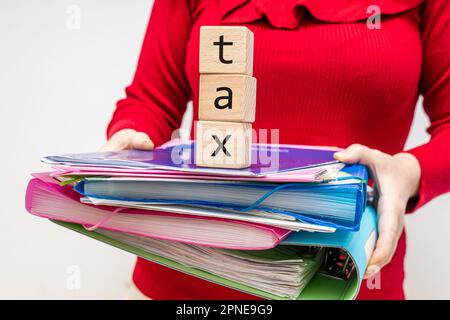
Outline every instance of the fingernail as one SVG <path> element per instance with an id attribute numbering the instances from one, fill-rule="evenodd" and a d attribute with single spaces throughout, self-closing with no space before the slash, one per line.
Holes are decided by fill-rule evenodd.
<path id="1" fill-rule="evenodd" d="M 379 268 L 377 266 L 373 265 L 372 265 L 368 267 L 366 271 L 367 276 L 370 277 L 374 275 L 374 274 L 378 272 Z"/>
<path id="2" fill-rule="evenodd" d="M 335 153 L 334 154 L 334 158 L 337 159 L 342 158 L 343 154 L 343 152 L 337 152 Z"/>

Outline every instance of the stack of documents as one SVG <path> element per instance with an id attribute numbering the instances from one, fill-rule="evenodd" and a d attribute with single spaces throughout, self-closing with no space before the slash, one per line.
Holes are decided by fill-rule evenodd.
<path id="1" fill-rule="evenodd" d="M 308 298 L 321 290 L 322 282 L 337 291 L 326 295 L 351 299 L 356 293 L 371 249 L 376 225 L 370 207 L 366 210 L 368 174 L 363 165 L 345 165 L 332 159 L 336 148 L 330 148 L 284 145 L 254 145 L 252 158 L 258 160 L 250 168 L 237 170 L 204 168 L 195 167 L 192 160 L 193 144 L 169 144 L 151 151 L 129 151 L 46 156 L 42 160 L 53 167 L 54 171 L 36 174 L 29 184 L 26 197 L 26 208 L 32 214 L 52 220 L 62 225 L 145 258 L 193 275 L 246 292 L 268 298 Z M 328 270 L 336 270 L 328 263 L 345 254 L 345 269 L 331 274 Z"/>
<path id="2" fill-rule="evenodd" d="M 173 260 L 188 266 L 206 271 L 217 276 L 226 278 L 263 291 L 270 292 L 278 296 L 292 299 L 296 298 L 313 277 L 320 266 L 324 256 L 324 249 L 311 247 L 281 246 L 268 250 L 252 251 L 235 251 L 195 246 L 173 242 L 150 239 L 105 230 L 99 232 L 107 236 L 114 237 L 118 240 L 145 250 L 150 253 L 158 255 L 167 259 Z"/>

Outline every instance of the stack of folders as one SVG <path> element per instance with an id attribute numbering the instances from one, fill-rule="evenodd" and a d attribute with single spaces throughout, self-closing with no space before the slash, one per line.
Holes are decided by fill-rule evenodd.
<path id="1" fill-rule="evenodd" d="M 271 299 L 352 299 L 357 294 L 367 262 L 376 239 L 376 216 L 372 207 L 366 206 L 368 172 L 363 165 L 345 165 L 333 160 L 334 148 L 281 145 L 254 145 L 252 158 L 258 160 L 250 168 L 237 170 L 204 168 L 196 167 L 192 162 L 193 145 L 172 143 L 150 151 L 128 151 L 47 156 L 42 160 L 53 167 L 54 171 L 34 174 L 27 188 L 26 207 L 29 212 L 152 261 L 195 276 L 254 295 Z"/>

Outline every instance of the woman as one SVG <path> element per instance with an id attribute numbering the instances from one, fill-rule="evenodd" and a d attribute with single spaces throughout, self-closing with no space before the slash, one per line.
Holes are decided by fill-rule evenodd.
<path id="1" fill-rule="evenodd" d="M 349 163 L 361 162 L 369 167 L 376 187 L 379 218 L 379 236 L 365 276 L 373 275 L 381 268 L 381 289 L 370 289 L 364 282 L 358 299 L 404 299 L 403 284 L 404 273 L 403 268 L 406 245 L 403 224 L 405 212 L 410 212 L 450 189 L 450 114 L 450 3 L 446 0 L 388 0 L 382 1 L 318 0 L 228 0 L 156 0 L 144 42 L 135 77 L 124 100 L 119 101 L 108 131 L 109 140 L 103 149 L 112 150 L 128 148 L 150 149 L 167 141 L 175 129 L 179 127 L 188 100 L 194 101 L 194 120 L 197 116 L 199 72 L 199 28 L 203 25 L 245 25 L 254 32 L 254 76 L 258 79 L 256 129 L 280 129 L 280 143 L 349 147 L 335 155 L 336 159 Z M 155 299 L 243 299 L 251 296 L 183 274 L 138 258 L 133 277 L 134 283 L 142 294 Z M 430 118 L 430 142 L 403 153 L 419 94 L 424 96 L 424 107 Z M 373 27 L 366 21 L 375 8 L 381 11 L 380 24 Z"/>

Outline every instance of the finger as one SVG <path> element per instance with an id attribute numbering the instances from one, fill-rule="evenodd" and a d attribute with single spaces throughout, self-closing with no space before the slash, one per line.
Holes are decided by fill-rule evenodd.
<path id="1" fill-rule="evenodd" d="M 133 136 L 135 133 L 131 131 L 122 131 L 111 137 L 107 142 L 101 149 L 102 152 L 106 152 L 117 151 L 128 149 L 131 145 L 131 140 Z"/>
<path id="2" fill-rule="evenodd" d="M 106 143 L 100 148 L 100 152 L 107 152 L 123 150 L 124 148 L 123 144 L 121 141 L 117 140 L 111 140 Z"/>
<path id="3" fill-rule="evenodd" d="M 375 249 L 369 262 L 365 277 L 371 277 L 375 272 L 383 267 L 390 262 L 395 252 L 399 238 L 403 229 L 405 201 L 393 195 L 391 196 L 381 196 L 378 202 L 378 208 L 379 218 L 378 225 L 379 237 L 376 243 Z"/>
<path id="4" fill-rule="evenodd" d="M 123 129 L 113 134 L 103 147 L 100 150 L 104 152 L 117 151 L 123 150 L 128 148 L 131 147 L 131 140 L 134 135 L 137 132 L 133 129 Z"/>
<path id="5" fill-rule="evenodd" d="M 358 144 L 353 144 L 349 146 L 349 147 L 342 151 L 337 152 L 334 154 L 334 158 L 342 162 L 350 164 L 359 163 L 367 165 L 372 164 L 377 158 L 381 152 L 371 149 L 366 146 Z"/>
<path id="6" fill-rule="evenodd" d="M 147 134 L 143 132 L 138 132 L 136 133 L 135 133 L 132 139 L 132 144 L 131 142 L 132 147 L 136 149 L 147 150 L 151 150 L 155 147 L 153 143 Z"/>
<path id="7" fill-rule="evenodd" d="M 374 275 L 378 271 L 390 262 L 396 247 L 396 240 L 394 236 L 384 233 L 380 233 L 379 239 L 377 240 L 375 249 L 369 262 L 366 272 L 365 277 L 370 277 Z"/>

